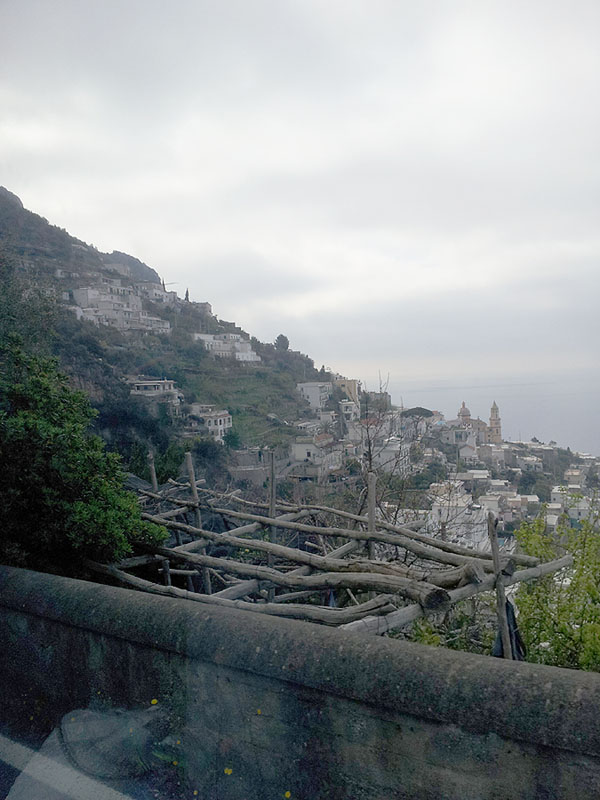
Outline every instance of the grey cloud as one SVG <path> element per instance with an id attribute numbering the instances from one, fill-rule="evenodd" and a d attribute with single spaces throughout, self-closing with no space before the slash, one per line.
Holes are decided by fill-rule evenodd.
<path id="1" fill-rule="evenodd" d="M 241 252 L 237 253 L 226 253 L 208 258 L 200 257 L 189 266 L 205 297 L 221 298 L 221 303 L 226 304 L 228 295 L 234 290 L 236 295 L 242 298 L 246 296 L 248 305 L 262 298 L 283 297 L 305 293 L 318 288 L 322 284 L 318 278 L 310 278 L 298 272 L 282 268 L 281 264 L 255 253 Z"/>
<path id="2" fill-rule="evenodd" d="M 476 387 L 479 377 L 515 367 L 515 375 L 538 363 L 548 372 L 564 371 L 575 357 L 593 362 L 598 332 L 598 233 L 600 96 L 599 6 L 598 2 L 429 2 L 341 0 L 193 0 L 107 0 L 98 4 L 73 0 L 3 0 L 1 13 L 0 140 L 1 182 L 22 196 L 28 207 L 103 249 L 129 250 L 227 317 L 268 341 L 282 331 L 315 360 L 376 381 L 378 370 L 419 374 L 444 368 Z"/>
<path id="3" fill-rule="evenodd" d="M 579 355 L 593 361 L 597 358 L 596 337 L 600 331 L 596 305 L 600 287 L 600 275 L 591 272 L 575 274 L 571 283 L 554 279 L 541 284 L 530 279 L 515 282 L 508 286 L 432 293 L 426 297 L 398 299 L 356 309 L 352 315 L 341 309 L 324 314 L 308 314 L 304 320 L 279 319 L 291 339 L 301 342 L 300 349 L 322 353 L 323 360 L 334 364 L 350 356 L 360 362 L 370 359 L 380 368 L 393 361 L 411 360 L 447 359 L 449 366 L 461 363 L 464 376 L 487 374 L 493 367 L 492 359 L 513 354 L 515 370 L 523 360 L 533 364 L 544 354 L 555 353 L 557 371 L 569 366 L 573 358 Z M 541 304 L 539 295 L 544 293 L 546 297 Z"/>

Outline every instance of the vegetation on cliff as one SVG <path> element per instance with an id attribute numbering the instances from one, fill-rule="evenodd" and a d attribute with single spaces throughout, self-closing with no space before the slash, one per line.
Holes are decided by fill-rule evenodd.
<path id="1" fill-rule="evenodd" d="M 28 353 L 14 340 L 0 346 L 0 461 L 3 473 L 3 501 L 0 507 L 0 557 L 3 562 L 54 571 L 77 571 L 85 557 L 111 562 L 128 555 L 137 541 L 158 543 L 164 538 L 162 529 L 142 521 L 136 497 L 125 491 L 119 456 L 106 451 L 100 438 L 88 434 L 89 424 L 94 415 L 85 394 L 69 389 L 66 378 L 58 371 L 54 361 Z"/>

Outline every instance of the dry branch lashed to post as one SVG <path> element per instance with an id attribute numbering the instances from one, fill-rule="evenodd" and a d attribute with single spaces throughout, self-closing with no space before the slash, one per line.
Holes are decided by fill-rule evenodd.
<path id="1" fill-rule="evenodd" d="M 197 554 L 179 553 L 173 549 L 158 547 L 153 547 L 151 552 L 176 560 L 220 569 L 227 573 L 265 580 L 277 585 L 295 589 L 332 589 L 347 588 L 400 594 L 421 604 L 426 608 L 443 610 L 449 607 L 449 597 L 445 589 L 423 581 L 416 581 L 400 576 L 373 572 L 365 573 L 339 572 L 324 572 L 306 576 L 283 573 L 272 568 L 233 560 Z"/>
<path id="2" fill-rule="evenodd" d="M 395 525 L 384 520 L 376 519 L 376 528 L 394 533 L 397 533 L 421 543 L 434 546 L 440 550 L 448 553 L 452 553 L 470 558 L 479 558 L 492 561 L 492 552 L 471 549 L 423 534 L 411 529 L 410 524 Z M 359 522 L 368 526 L 368 516 L 363 516 L 332 507 L 320 505 L 295 505 L 284 503 L 278 503 L 275 509 L 287 512 L 323 513 Z M 241 504 L 268 509 L 268 504 L 249 501 L 231 494 L 218 494 L 206 489 L 199 489 L 202 493 L 210 494 L 214 497 L 221 497 Z M 537 557 L 522 554 L 514 554 L 515 563 L 524 566 L 534 566 L 541 562 Z M 228 515 L 244 518 L 240 512 L 233 515 L 229 509 Z M 217 510 L 212 502 L 213 510 Z"/>
<path id="3" fill-rule="evenodd" d="M 477 560 L 472 560 L 457 568 L 445 570 L 426 570 L 408 567 L 400 563 L 361 559 L 343 560 L 328 556 L 320 556 L 312 553 L 262 540 L 241 538 L 228 533 L 219 534 L 182 523 L 171 522 L 163 523 L 168 526 L 195 535 L 237 548 L 261 551 L 277 557 L 325 571 L 368 573 L 378 573 L 401 577 L 415 581 L 427 582 L 445 588 L 456 586 L 462 581 L 479 581 L 483 579 L 483 571 Z M 170 551 L 175 558 L 190 550 L 189 546 L 183 545 Z M 143 513 L 143 519 L 154 522 L 161 522 L 158 517 Z"/>
<path id="4" fill-rule="evenodd" d="M 109 576 L 125 584 L 150 593 L 191 600 L 205 604 L 240 609 L 247 611 L 323 623 L 329 625 L 338 625 L 358 619 L 367 614 L 386 613 L 394 608 L 385 595 L 377 597 L 370 601 L 360 605 L 341 609 L 305 605 L 253 604 L 240 601 L 223 599 L 214 594 L 209 595 L 192 592 L 174 587 L 157 584 L 131 575 L 111 565 L 104 565 L 88 560 L 85 564 L 93 571 Z"/>
<path id="5" fill-rule="evenodd" d="M 227 509 L 217 508 L 213 510 L 226 516 L 246 520 L 252 520 L 266 527 L 275 524 L 279 527 L 319 536 L 353 539 L 366 543 L 373 542 L 388 544 L 401 547 L 419 557 L 424 559 L 455 566 L 460 566 L 468 562 L 478 561 L 484 571 L 493 572 L 493 562 L 488 557 L 474 559 L 471 551 L 464 549 L 470 555 L 463 555 L 447 552 L 438 547 L 437 540 L 431 538 L 426 545 L 403 534 L 389 533 L 382 531 L 364 531 L 345 528 L 313 526 L 290 521 L 277 521 L 273 518 L 260 515 L 255 515 L 232 511 Z"/>
<path id="6" fill-rule="evenodd" d="M 355 624 L 351 623 L 344 626 L 345 629 L 363 633 L 381 635 L 395 629 L 401 628 L 426 615 L 421 605 L 414 604 L 397 610 L 379 619 L 367 618 Z M 505 586 L 537 579 L 573 565 L 573 557 L 569 554 L 559 559 L 516 572 L 504 579 Z M 478 585 L 470 585 L 458 588 L 449 592 L 452 605 L 480 593 L 493 590 L 496 582 L 496 576 L 492 575 Z"/>
<path id="7" fill-rule="evenodd" d="M 142 491 L 151 507 L 142 517 L 172 530 L 171 547 L 147 546 L 147 552 L 112 565 L 87 564 L 90 569 L 138 590 L 215 605 L 297 619 L 379 634 L 432 613 L 444 611 L 460 600 L 493 588 L 500 570 L 505 585 L 547 574 L 560 566 L 540 564 L 538 559 L 518 554 L 495 562 L 490 552 L 471 550 L 419 532 L 408 525 L 394 525 L 378 518 L 375 501 L 376 482 L 373 475 L 369 481 L 368 492 L 360 506 L 369 508 L 366 516 L 321 505 L 294 505 L 275 502 L 275 474 L 271 473 L 268 503 L 239 498 L 239 491 L 220 493 L 198 487 L 188 458 L 188 483 L 171 482 L 163 491 Z M 376 545 L 392 545 L 396 558 L 378 559 Z M 293 532 L 297 547 L 285 543 L 284 531 Z M 216 523 L 227 530 L 220 532 L 209 529 Z M 130 574 L 130 570 L 144 570 L 141 575 Z M 531 567 L 516 572 L 518 566 Z"/>

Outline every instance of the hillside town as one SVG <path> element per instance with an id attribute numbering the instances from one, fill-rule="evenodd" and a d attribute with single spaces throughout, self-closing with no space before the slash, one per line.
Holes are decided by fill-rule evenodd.
<path id="1" fill-rule="evenodd" d="M 563 518 L 573 526 L 595 514 L 599 464 L 596 456 L 570 452 L 551 442 L 503 440 L 500 408 L 492 401 L 486 420 L 472 414 L 464 400 L 453 418 L 433 409 L 395 407 L 388 391 L 364 392 L 359 379 L 328 373 L 324 380 L 297 382 L 296 391 L 304 411 L 299 419 L 286 419 L 275 413 L 268 414 L 270 424 L 286 429 L 287 445 L 275 447 L 276 480 L 292 486 L 295 498 L 309 490 L 320 494 L 351 482 L 358 471 L 374 471 L 395 482 L 399 497 L 389 511 L 397 522 L 419 521 L 427 531 L 469 548 L 484 549 L 488 546 L 486 517 L 492 512 L 505 545 L 510 547 L 512 534 L 522 521 L 534 519 L 542 513 L 548 530 L 555 530 Z M 158 278 L 136 280 L 135 272 L 122 258 L 107 256 L 101 270 L 79 274 L 56 268 L 54 276 L 64 287 L 58 294 L 79 319 L 131 333 L 168 336 L 173 329 L 164 312 L 192 309 L 203 330 L 189 330 L 191 340 L 201 345 L 211 359 L 234 361 L 251 369 L 261 363 L 261 357 L 254 349 L 249 336 L 238 330 L 219 330 L 210 303 L 190 301 L 188 292 L 183 300 Z M 132 375 L 127 378 L 130 395 L 143 401 L 153 416 L 165 415 L 174 421 L 173 434 L 183 441 L 204 437 L 223 446 L 235 430 L 235 416 L 230 410 L 196 398 L 190 403 L 174 381 L 166 376 Z M 246 446 L 235 448 L 231 474 L 237 482 L 260 489 L 270 477 L 264 446 Z M 401 487 L 417 480 L 425 501 L 417 508 Z"/>
<path id="2" fill-rule="evenodd" d="M 507 441 L 503 438 L 501 410 L 493 399 L 483 418 L 471 412 L 465 399 L 452 417 L 433 409 L 396 407 L 384 386 L 378 391 L 364 391 L 358 378 L 346 377 L 327 369 L 315 370 L 309 358 L 289 349 L 288 339 L 281 333 L 274 345 L 263 345 L 236 325 L 218 320 L 209 302 L 191 300 L 187 289 L 182 298 L 153 269 L 123 252 L 101 253 L 26 211 L 17 197 L 4 189 L 5 208 L 39 230 L 38 238 L 48 243 L 42 248 L 25 239 L 17 256 L 17 269 L 84 324 L 117 332 L 126 347 L 136 344 L 153 352 L 176 337 L 180 345 L 189 342 L 204 353 L 204 363 L 230 371 L 216 393 L 206 381 L 195 391 L 175 381 L 176 361 L 161 361 L 161 371 L 128 372 L 120 377 L 133 401 L 141 404 L 151 418 L 167 425 L 169 438 L 188 446 L 201 439 L 228 447 L 227 473 L 236 484 L 262 491 L 270 479 L 267 451 L 274 452 L 275 478 L 295 501 L 356 489 L 357 476 L 376 471 L 392 488 L 389 499 L 383 499 L 379 511 L 400 523 L 416 521 L 429 532 L 473 549 L 487 548 L 486 518 L 492 511 L 506 547 L 519 524 L 543 514 L 547 530 L 555 530 L 565 518 L 575 525 L 595 514 L 599 459 L 560 447 L 553 441 Z M 279 354 L 279 368 L 286 370 L 296 357 L 296 377 L 303 371 L 307 379 L 295 381 L 294 398 L 282 405 L 273 386 L 267 407 L 260 411 L 251 387 L 272 376 L 274 354 Z M 247 408 L 266 428 L 266 437 L 250 435 L 240 422 Z M 231 368 L 235 371 L 238 393 L 234 397 Z M 199 364 L 190 371 L 200 374 L 204 368 Z"/>
<path id="3" fill-rule="evenodd" d="M 426 531 L 474 550 L 488 547 L 487 518 L 490 511 L 498 521 L 498 532 L 509 546 L 512 533 L 522 521 L 535 519 L 542 512 L 548 529 L 554 531 L 562 518 L 575 526 L 596 513 L 599 459 L 591 455 L 566 451 L 555 443 L 503 441 L 500 410 L 495 401 L 491 405 L 488 422 L 472 416 L 464 401 L 454 418 L 446 419 L 440 411 L 394 408 L 386 392 L 363 392 L 359 381 L 338 376 L 331 381 L 298 383 L 297 392 L 307 402 L 307 419 L 274 421 L 297 432 L 288 449 L 276 449 L 276 477 L 300 488 L 309 484 L 322 491 L 350 480 L 355 469 L 369 469 L 402 482 L 415 476 L 428 474 L 433 464 L 444 478 L 426 485 L 427 508 L 397 507 L 390 509 L 397 522 L 420 521 Z M 131 394 L 144 398 L 156 410 L 161 405 L 181 421 L 181 437 L 205 436 L 222 445 L 233 425 L 231 412 L 196 402 L 186 406 L 185 399 L 172 380 L 147 379 L 131 382 Z M 263 447 L 236 450 L 236 464 L 229 469 L 236 479 L 261 488 L 270 476 Z"/>

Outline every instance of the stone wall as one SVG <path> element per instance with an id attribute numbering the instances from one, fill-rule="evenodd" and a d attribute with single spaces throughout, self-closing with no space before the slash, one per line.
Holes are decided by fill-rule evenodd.
<path id="1" fill-rule="evenodd" d="M 0 566 L 0 703 L 16 735 L 31 726 L 48 734 L 73 709 L 155 708 L 168 717 L 173 739 L 182 752 L 173 766 L 183 786 L 177 797 L 198 797 L 204 800 L 262 800 L 273 798 L 348 800 L 406 798 L 457 800 L 568 798 L 588 799 L 600 797 L 600 675 L 505 661 L 328 629 L 323 627 L 24 571 Z"/>

